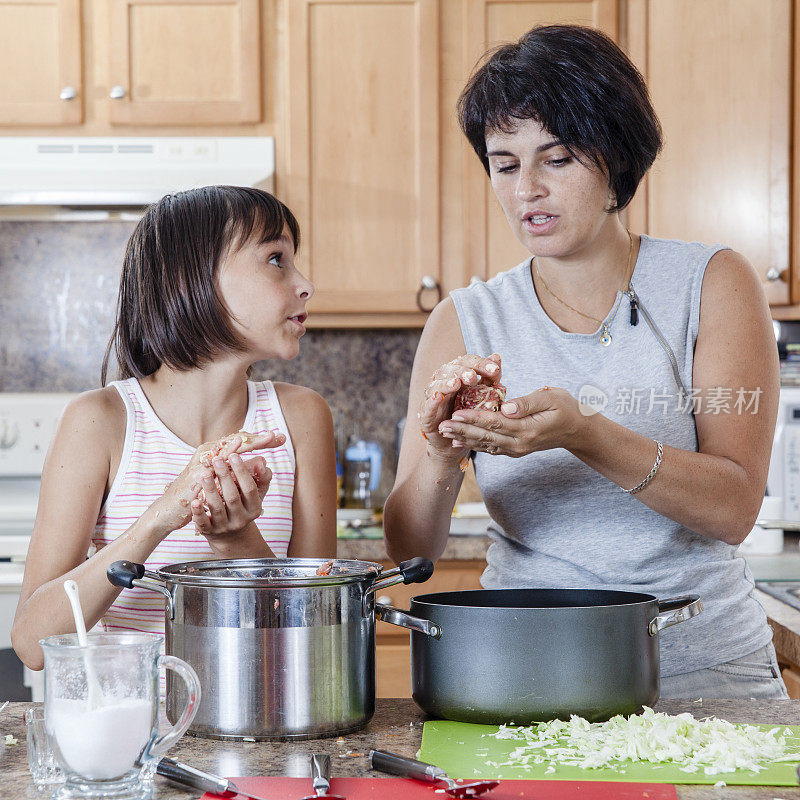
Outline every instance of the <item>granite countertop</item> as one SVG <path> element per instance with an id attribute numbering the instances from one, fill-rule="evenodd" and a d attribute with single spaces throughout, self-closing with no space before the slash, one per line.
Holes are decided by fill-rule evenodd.
<path id="1" fill-rule="evenodd" d="M 371 561 L 389 560 L 382 536 L 378 538 L 371 537 L 361 538 L 339 538 L 337 544 L 337 554 L 338 558 L 357 559 Z M 450 535 L 445 550 L 440 560 L 484 560 L 490 541 L 487 535 Z"/>
<path id="2" fill-rule="evenodd" d="M 302 777 L 309 776 L 309 757 L 312 752 L 325 752 L 332 756 L 332 776 L 387 777 L 369 770 L 366 754 L 370 749 L 389 749 L 414 758 L 421 743 L 422 723 L 427 718 L 410 699 L 378 699 L 375 717 L 364 730 L 338 740 L 334 738 L 297 742 L 275 742 L 241 743 L 184 737 L 169 753 L 170 757 L 201 769 L 231 777 L 260 775 Z M 781 724 L 797 723 L 800 718 L 800 701 L 710 700 L 664 700 L 656 704 L 656 710 L 672 714 L 688 711 L 697 716 L 714 715 L 733 722 L 748 723 L 759 722 Z M 15 746 L 0 747 L 0 773 L 4 777 L 0 788 L 0 797 L 18 800 L 44 800 L 48 794 L 38 792 L 28 774 L 23 713 L 30 703 L 11 703 L 0 715 L 0 734 L 12 734 L 20 743 Z M 680 785 L 676 787 L 678 799 L 687 800 L 776 800 L 800 800 L 800 787 L 724 787 Z M 199 796 L 199 792 L 181 788 L 157 776 L 155 780 L 155 800 L 191 800 Z"/>

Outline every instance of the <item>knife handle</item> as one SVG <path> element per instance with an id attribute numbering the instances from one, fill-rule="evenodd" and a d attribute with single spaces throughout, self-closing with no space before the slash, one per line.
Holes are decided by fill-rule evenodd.
<path id="1" fill-rule="evenodd" d="M 445 771 L 439 767 L 409 758 L 388 751 L 373 750 L 369 751 L 369 762 L 371 768 L 384 772 L 412 778 L 432 783 L 439 781 L 446 777 Z"/>
<path id="2" fill-rule="evenodd" d="M 311 765 L 312 785 L 315 792 L 319 795 L 322 789 L 323 796 L 328 794 L 330 790 L 330 758 L 329 754 L 315 753 L 311 755 Z"/>
<path id="3" fill-rule="evenodd" d="M 210 792 L 223 797 L 234 797 L 238 792 L 231 789 L 231 784 L 228 780 L 175 761 L 166 757 L 162 757 L 157 766 L 157 773 L 177 783 L 206 792 Z"/>

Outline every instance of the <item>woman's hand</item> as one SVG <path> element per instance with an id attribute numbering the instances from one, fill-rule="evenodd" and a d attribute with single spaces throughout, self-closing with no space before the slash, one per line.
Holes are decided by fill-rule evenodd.
<path id="1" fill-rule="evenodd" d="M 183 528 L 193 517 L 191 505 L 198 496 L 203 485 L 203 479 L 207 476 L 211 478 L 212 490 L 206 494 L 219 496 L 215 481 L 215 471 L 211 465 L 214 458 L 221 458 L 224 462 L 230 459 L 234 453 L 239 454 L 256 450 L 281 446 L 285 441 L 285 435 L 278 433 L 252 434 L 243 431 L 215 441 L 202 444 L 197 448 L 190 461 L 181 473 L 170 483 L 166 486 L 163 495 L 151 504 L 146 513 L 165 537 L 171 531 Z M 262 467 L 266 469 L 264 459 L 254 458 L 246 464 L 260 461 Z M 253 463 L 252 470 L 259 466 Z M 266 478 L 268 488 L 270 478 Z"/>
<path id="2" fill-rule="evenodd" d="M 445 458 L 459 461 L 467 456 L 471 448 L 465 444 L 455 447 L 452 437 L 446 437 L 442 432 L 442 424 L 452 416 L 456 393 L 464 386 L 475 386 L 482 377 L 494 383 L 499 381 L 501 376 L 501 360 L 499 354 L 492 354 L 488 359 L 472 354 L 468 354 L 459 357 L 439 367 L 434 373 L 426 389 L 417 415 L 421 433 L 428 443 L 428 451 Z"/>
<path id="3" fill-rule="evenodd" d="M 450 440 L 451 446 L 459 452 L 464 448 L 499 455 L 519 457 L 538 451 L 561 447 L 568 448 L 574 444 L 587 419 L 577 400 L 564 389 L 545 387 L 524 396 L 509 400 L 502 405 L 499 412 L 471 409 L 458 410 L 451 419 L 439 422 L 439 432 L 442 438 Z"/>

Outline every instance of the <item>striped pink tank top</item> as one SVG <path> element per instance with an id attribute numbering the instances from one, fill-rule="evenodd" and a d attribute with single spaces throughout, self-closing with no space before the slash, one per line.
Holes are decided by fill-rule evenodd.
<path id="1" fill-rule="evenodd" d="M 119 469 L 94 529 L 92 540 L 98 550 L 118 537 L 163 493 L 166 484 L 176 478 L 188 463 L 195 449 L 180 439 L 163 424 L 150 405 L 136 378 L 112 382 L 124 401 L 127 412 L 126 435 Z M 255 521 L 265 540 L 277 557 L 285 557 L 292 531 L 292 507 L 295 473 L 295 460 L 289 432 L 272 382 L 248 382 L 248 409 L 243 429 L 252 432 L 281 431 L 286 437 L 286 443 L 278 448 L 253 452 L 264 457 L 272 473 L 272 480 L 264 502 L 263 514 Z M 133 630 L 164 634 L 163 597 L 150 591 L 134 588 L 123 590 L 100 622 L 105 631 Z M 155 549 L 144 564 L 149 571 L 181 562 L 215 559 L 215 555 L 204 537 L 196 535 L 191 521 L 187 526 L 171 533 Z"/>

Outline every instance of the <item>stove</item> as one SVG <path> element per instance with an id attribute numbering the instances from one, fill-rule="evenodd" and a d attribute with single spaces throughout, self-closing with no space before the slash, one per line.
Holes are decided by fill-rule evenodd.
<path id="1" fill-rule="evenodd" d="M 46 453 L 65 405 L 75 395 L 63 393 L 0 393 L 0 662 L 4 666 L 0 672 L 5 680 L 9 672 L 8 665 L 19 665 L 11 649 L 10 632 L 22 582 L 24 563 L 33 528 L 38 500 L 41 475 Z M 0 699 L 15 695 L 14 688 L 0 683 Z M 35 673 L 26 671 L 29 685 Z"/>
<path id="2" fill-rule="evenodd" d="M 776 598 L 796 609 L 800 611 L 800 581 L 795 580 L 791 581 L 756 581 L 755 585 L 759 590 Z"/>

